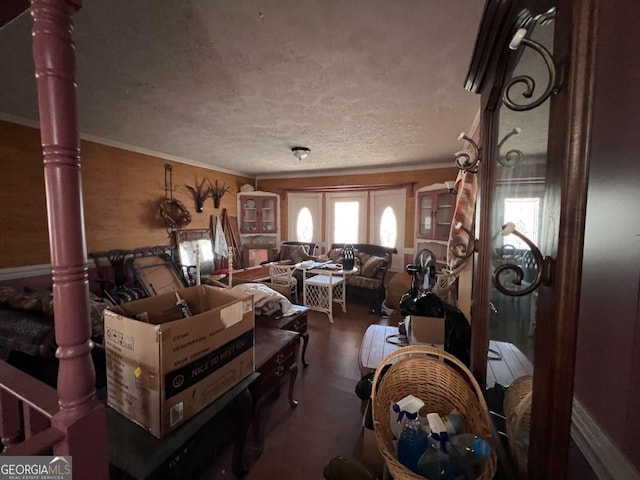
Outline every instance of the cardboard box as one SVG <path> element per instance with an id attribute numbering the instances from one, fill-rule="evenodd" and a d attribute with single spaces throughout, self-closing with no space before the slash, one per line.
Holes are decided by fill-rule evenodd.
<path id="1" fill-rule="evenodd" d="M 363 418 L 363 439 L 362 450 L 360 460 L 363 465 L 377 478 L 383 478 L 383 474 L 385 463 L 384 459 L 378 448 L 377 442 L 373 425 L 372 414 L 372 407 L 371 400 L 369 400 Z"/>
<path id="2" fill-rule="evenodd" d="M 105 339 L 107 366 L 108 405 L 160 438 L 179 426 L 255 370 L 253 296 L 233 294 L 225 289 L 204 285 L 177 290 L 179 294 L 188 304 L 193 316 L 183 319 L 173 292 L 128 303 L 105 311 Z M 148 313 L 148 322 L 129 318 L 144 312 Z"/>
<path id="3" fill-rule="evenodd" d="M 445 319 L 438 317 L 429 317 L 410 315 L 407 328 L 409 343 L 414 344 L 426 344 L 440 346 L 444 345 L 445 341 Z"/>

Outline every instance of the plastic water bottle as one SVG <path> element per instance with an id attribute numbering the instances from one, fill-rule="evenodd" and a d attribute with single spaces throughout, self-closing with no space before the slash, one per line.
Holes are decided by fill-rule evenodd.
<path id="1" fill-rule="evenodd" d="M 472 480 L 476 477 L 475 473 L 478 466 L 491 454 L 491 448 L 488 442 L 470 433 L 463 433 L 465 434 L 456 435 L 450 438 L 451 448 L 451 457 L 452 461 L 463 475 L 465 480 Z"/>
<path id="2" fill-rule="evenodd" d="M 398 458 L 399 462 L 412 471 L 416 472 L 418 460 L 427 448 L 428 444 L 428 435 L 422 427 L 418 418 L 418 411 L 424 403 L 417 398 L 418 402 L 409 402 L 404 407 L 403 412 L 408 421 L 404 424 L 402 432 L 398 441 Z"/>
<path id="3" fill-rule="evenodd" d="M 449 436 L 461 434 L 466 432 L 466 423 L 463 416 L 456 410 L 452 410 L 448 415 L 441 417 L 447 432 Z"/>
<path id="4" fill-rule="evenodd" d="M 420 410 L 424 405 L 423 401 L 413 395 L 409 395 L 390 406 L 390 429 L 395 439 L 399 439 L 405 424 L 407 423 L 408 419 L 405 414 L 408 408 Z M 430 432 L 428 425 L 426 423 L 426 418 L 418 416 L 418 418 L 424 430 L 425 430 L 428 435 Z"/>
<path id="5" fill-rule="evenodd" d="M 450 448 L 449 437 L 445 426 L 440 417 L 437 413 L 429 413 L 427 417 L 431 431 L 431 436 L 429 440 L 429 446 L 418 461 L 416 473 L 425 477 L 431 480 L 457 480 L 456 469 L 450 456 Z"/>

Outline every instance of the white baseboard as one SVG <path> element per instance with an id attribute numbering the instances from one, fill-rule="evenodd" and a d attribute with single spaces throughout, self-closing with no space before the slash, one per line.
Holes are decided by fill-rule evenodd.
<path id="1" fill-rule="evenodd" d="M 16 279 L 27 278 L 46 275 L 51 275 L 51 264 L 41 264 L 39 265 L 33 265 L 20 267 L 6 268 L 0 269 L 0 281 L 12 280 Z"/>
<path id="2" fill-rule="evenodd" d="M 584 407 L 574 397 L 573 406 L 571 436 L 598 478 L 602 480 L 640 480 L 640 474 L 634 466 L 602 430 Z"/>

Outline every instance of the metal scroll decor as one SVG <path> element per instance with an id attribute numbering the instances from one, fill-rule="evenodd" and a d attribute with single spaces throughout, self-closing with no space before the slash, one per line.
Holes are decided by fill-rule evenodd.
<path id="1" fill-rule="evenodd" d="M 471 173 L 478 173 L 479 164 L 481 160 L 480 149 L 476 142 L 465 134 L 465 132 L 461 132 L 458 138 L 459 141 L 464 140 L 471 146 L 473 151 L 470 153 L 466 151 L 460 151 L 455 154 L 455 164 L 457 168 L 463 171 Z"/>
<path id="2" fill-rule="evenodd" d="M 450 251 L 453 256 L 460 259 L 466 259 L 473 255 L 476 250 L 476 240 L 471 231 L 463 226 L 461 222 L 457 222 L 454 229 L 463 232 L 467 237 L 467 243 L 458 233 L 454 233 L 450 248 Z"/>
<path id="3" fill-rule="evenodd" d="M 525 75 L 520 75 L 512 78 L 504 87 L 502 94 L 502 102 L 510 109 L 516 111 L 525 111 L 533 109 L 540 105 L 553 94 L 557 92 L 557 70 L 551 53 L 541 44 L 534 41 L 527 37 L 530 31 L 526 28 L 519 28 L 515 34 L 509 45 L 510 50 L 517 50 L 522 46 L 531 48 L 541 56 L 549 71 L 549 80 L 546 89 L 540 97 L 533 101 L 526 103 L 518 103 L 512 98 L 511 93 L 514 86 L 518 84 L 524 85 L 524 91 L 521 95 L 526 99 L 532 99 L 536 87 L 536 82 L 531 76 Z M 555 9 L 552 8 L 544 14 L 531 18 L 537 24 L 543 25 L 550 22 L 555 16 Z"/>
<path id="4" fill-rule="evenodd" d="M 521 286 L 524 276 L 524 272 L 521 266 L 511 263 L 501 265 L 494 270 L 492 277 L 492 282 L 498 291 L 508 296 L 522 296 L 530 294 L 538 288 L 541 284 L 548 285 L 551 283 L 553 259 L 549 256 L 543 257 L 540 251 L 535 244 L 524 235 L 518 231 L 513 223 L 509 222 L 502 226 L 501 234 L 505 236 L 512 234 L 524 241 L 530 249 L 537 267 L 535 276 L 531 282 L 526 288 L 514 290 L 509 289 L 500 282 L 506 276 L 501 276 L 502 272 L 509 271 L 516 275 L 510 281 L 515 285 Z"/>
<path id="5" fill-rule="evenodd" d="M 506 152 L 504 156 L 500 155 L 500 150 L 504 143 L 509 140 L 512 136 L 521 134 L 522 129 L 519 127 L 515 127 L 499 142 L 498 147 L 498 157 L 497 159 L 498 163 L 504 167 L 511 168 L 515 166 L 523 160 L 524 156 L 523 152 L 518 149 L 511 149 Z"/>

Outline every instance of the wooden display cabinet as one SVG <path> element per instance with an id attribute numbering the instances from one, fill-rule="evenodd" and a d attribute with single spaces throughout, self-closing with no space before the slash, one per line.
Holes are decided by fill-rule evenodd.
<path id="1" fill-rule="evenodd" d="M 240 234 L 276 234 L 278 231 L 278 195 L 264 192 L 252 192 L 246 194 L 240 193 L 238 197 L 239 201 L 240 223 Z"/>
<path id="2" fill-rule="evenodd" d="M 434 190 L 418 192 L 417 197 L 417 221 L 416 236 L 421 239 L 447 241 L 449 237 L 450 229 L 455 207 L 455 195 L 447 189 Z"/>

